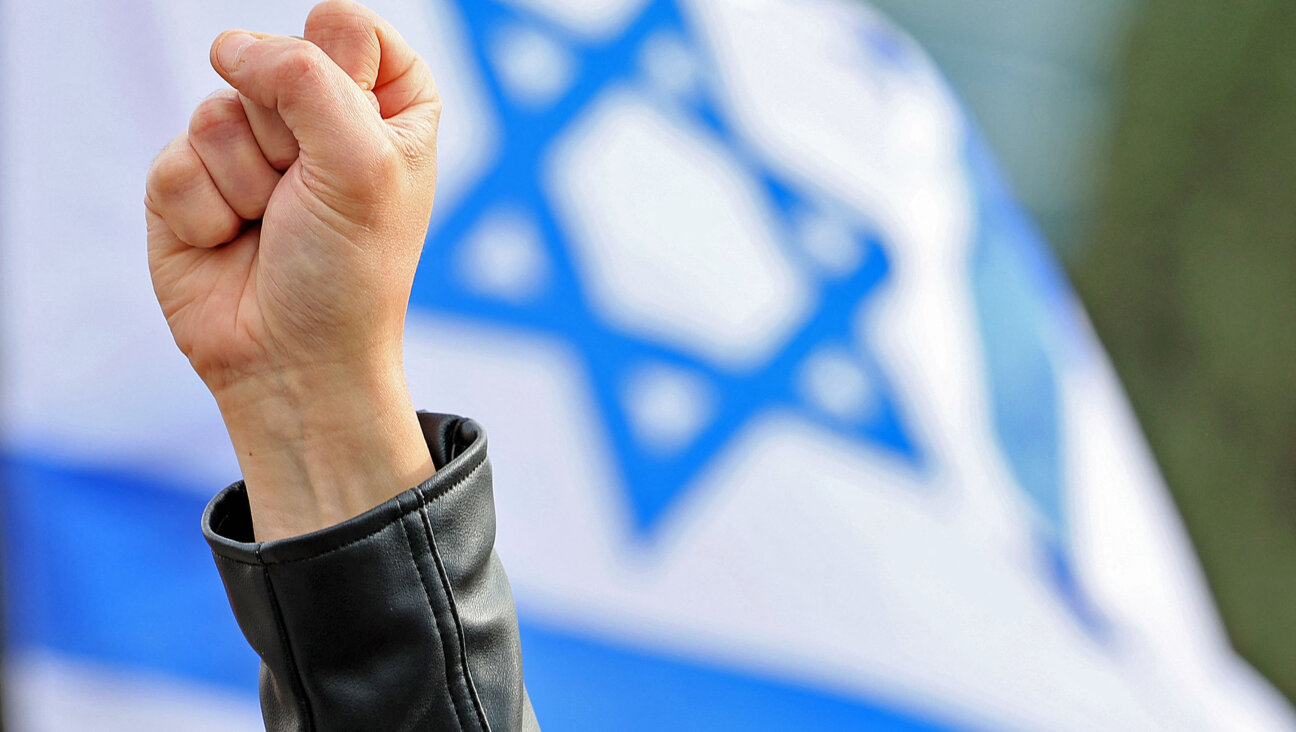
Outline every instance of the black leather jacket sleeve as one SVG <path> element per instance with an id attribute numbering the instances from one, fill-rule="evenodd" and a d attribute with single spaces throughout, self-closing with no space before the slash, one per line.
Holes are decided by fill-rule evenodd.
<path id="1" fill-rule="evenodd" d="M 438 472 L 429 480 L 358 517 L 314 533 L 279 541 L 254 543 L 246 490 L 240 481 L 213 498 L 203 517 L 203 531 L 211 546 L 236 619 L 251 646 L 261 658 L 260 689 L 265 728 L 273 732 L 395 732 L 399 730 L 511 731 L 539 729 L 524 687 L 516 612 L 508 582 L 494 549 L 495 523 L 490 465 L 483 430 L 469 419 L 421 413 L 419 418 Z"/>

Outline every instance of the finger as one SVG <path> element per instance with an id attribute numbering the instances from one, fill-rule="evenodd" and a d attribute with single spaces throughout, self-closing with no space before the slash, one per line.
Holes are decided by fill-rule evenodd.
<path id="1" fill-rule="evenodd" d="M 356 164 L 366 165 L 375 157 L 376 145 L 388 139 L 379 119 L 355 83 L 320 48 L 305 40 L 281 36 L 254 36 L 244 31 L 228 31 L 216 39 L 211 50 L 212 66 L 237 90 L 258 104 L 277 111 L 297 141 L 301 151 L 330 169 L 345 170 Z"/>
<path id="2" fill-rule="evenodd" d="M 329 0 L 315 5 L 306 20 L 303 37 L 321 48 L 362 90 L 371 91 L 375 88 L 380 66 L 381 46 L 374 28 L 377 22 L 383 22 L 373 12 L 355 3 L 342 0 Z"/>
<path id="3" fill-rule="evenodd" d="M 440 97 L 430 71 L 424 62 L 395 29 L 372 10 L 349 0 L 326 0 L 313 9 L 306 22 L 304 37 L 317 45 L 364 90 L 372 90 L 382 116 L 397 129 L 425 146 L 433 146 L 441 105 Z"/>
<path id="4" fill-rule="evenodd" d="M 242 228 L 242 220 L 223 198 L 190 142 L 187 134 L 181 134 L 155 159 L 149 171 L 146 184 L 146 207 L 163 219 L 179 239 L 190 246 L 211 247 L 231 241 Z"/>
<path id="5" fill-rule="evenodd" d="M 263 156 L 274 169 L 281 172 L 286 171 L 297 158 L 299 153 L 299 147 L 296 139 L 276 110 L 265 108 L 240 93 L 238 96 L 255 138 Z"/>
<path id="6" fill-rule="evenodd" d="M 191 254 L 197 250 L 180 240 L 164 219 L 146 202 L 145 212 L 147 228 L 148 256 L 150 269 L 156 281 L 160 280 L 164 281 L 173 280 L 183 272 Z M 168 304 L 163 303 L 165 312 Z"/>
<path id="7" fill-rule="evenodd" d="M 206 98 L 195 110 L 189 125 L 189 140 L 221 195 L 238 216 L 246 221 L 260 219 L 280 176 L 263 155 L 236 91 L 224 90 Z"/>

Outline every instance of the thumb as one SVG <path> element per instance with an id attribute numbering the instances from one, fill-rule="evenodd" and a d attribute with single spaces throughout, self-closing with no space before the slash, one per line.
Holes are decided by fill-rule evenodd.
<path id="1" fill-rule="evenodd" d="M 350 0 L 324 0 L 312 10 L 305 24 L 304 37 L 324 51 L 361 89 L 371 93 L 378 104 L 380 113 L 407 153 L 415 157 L 429 154 L 435 147 L 435 137 L 441 109 L 441 100 L 431 73 L 425 63 L 392 25 L 372 10 Z"/>
<path id="2" fill-rule="evenodd" d="M 346 73 L 313 43 L 292 37 L 255 34 L 240 30 L 223 32 L 211 47 L 211 62 L 216 71 L 244 96 L 262 106 L 277 111 L 297 141 L 304 156 L 326 168 L 349 169 L 348 163 L 362 162 L 372 156 L 374 145 L 385 138 L 381 119 L 364 93 Z"/>

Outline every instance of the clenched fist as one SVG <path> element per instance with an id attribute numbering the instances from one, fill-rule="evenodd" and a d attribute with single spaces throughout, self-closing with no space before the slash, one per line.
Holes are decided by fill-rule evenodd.
<path id="1" fill-rule="evenodd" d="M 302 38 L 228 31 L 211 46 L 211 63 L 233 89 L 218 92 L 197 106 L 188 128 L 159 155 L 148 174 L 146 199 L 149 263 L 157 296 L 177 344 L 214 395 L 232 439 L 248 489 L 257 540 L 281 538 L 324 527 L 360 513 L 427 478 L 434 470 L 405 384 L 401 346 L 406 308 L 433 200 L 440 100 L 427 66 L 386 22 L 367 9 L 345 0 L 329 0 L 311 11 Z"/>

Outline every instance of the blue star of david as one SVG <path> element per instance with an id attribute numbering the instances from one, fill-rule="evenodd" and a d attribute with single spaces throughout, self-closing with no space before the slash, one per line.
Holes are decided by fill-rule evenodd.
<path id="1" fill-rule="evenodd" d="M 755 417 L 774 411 L 789 412 L 916 466 L 922 462 L 885 373 L 852 328 L 857 310 L 888 276 L 888 259 L 876 234 L 858 229 L 851 233 L 864 253 L 852 274 L 822 281 L 816 308 L 765 363 L 746 370 L 717 367 L 694 354 L 608 325 L 597 316 L 571 257 L 569 237 L 555 218 L 538 172 L 547 149 L 605 90 L 615 86 L 644 87 L 639 50 L 648 39 L 671 36 L 703 56 L 678 8 L 669 0 L 649 3 L 617 37 L 597 42 L 580 39 L 540 17 L 488 1 L 461 4 L 471 46 L 493 106 L 506 133 L 495 160 L 446 219 L 429 233 L 412 304 L 441 314 L 555 336 L 573 347 L 579 355 L 625 486 L 634 525 L 647 537 L 705 468 Z M 484 218 L 499 210 L 520 211 L 534 222 L 547 260 L 545 285 L 524 302 L 490 295 L 468 285 L 446 262 L 451 262 Z M 637 433 L 624 397 L 628 378 L 646 366 L 666 366 L 705 385 L 713 404 L 707 421 L 684 443 L 668 451 L 646 443 Z M 545 105 L 515 99 L 492 62 L 488 41 L 496 32 L 521 25 L 549 34 L 570 49 L 576 62 L 565 90 Z M 749 153 L 705 90 L 686 99 L 671 100 L 674 113 L 687 115 L 745 166 L 780 223 L 779 238 L 792 259 L 811 269 L 805 254 L 792 244 L 792 217 L 815 209 L 817 202 L 782 182 Z M 808 402 L 796 380 L 807 359 L 825 349 L 847 354 L 867 377 L 874 396 L 867 414 L 855 419 L 833 414 Z"/>

